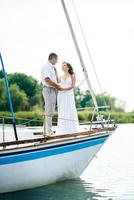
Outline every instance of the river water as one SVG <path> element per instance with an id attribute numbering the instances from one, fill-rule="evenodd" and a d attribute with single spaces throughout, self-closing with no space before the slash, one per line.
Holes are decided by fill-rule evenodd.
<path id="1" fill-rule="evenodd" d="M 62 182 L 51 185 L 40 187 L 40 188 L 23 191 L 5 194 L 0 195 L 0 200 L 134 200 L 134 127 L 133 123 L 128 125 L 119 125 L 115 132 L 104 145 L 100 151 L 97 156 L 87 168 L 79 179 L 67 181 Z"/>

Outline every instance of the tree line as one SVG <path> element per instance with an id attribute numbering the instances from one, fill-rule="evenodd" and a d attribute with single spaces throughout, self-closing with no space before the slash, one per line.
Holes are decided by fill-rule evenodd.
<path id="1" fill-rule="evenodd" d="M 8 78 L 10 89 L 13 106 L 15 112 L 20 111 L 33 111 L 39 109 L 43 109 L 43 104 L 44 104 L 42 96 L 42 87 L 40 83 L 35 79 L 31 76 L 27 76 L 26 74 L 22 73 L 10 73 L 12 74 L 8 74 Z M 109 105 L 113 111 L 122 111 L 124 112 L 125 107 L 125 103 L 121 101 L 117 105 L 116 101 L 117 102 L 116 98 L 111 96 L 106 93 L 102 93 L 104 94 L 97 94 L 96 97 L 98 105 L 101 106 Z M 89 91 L 88 90 L 84 91 L 81 91 L 80 88 L 76 88 L 75 91 L 76 108 L 94 107 L 93 102 Z M 0 111 L 9 111 L 9 105 L 5 86 L 4 79 L 2 71 L 0 71 Z"/>

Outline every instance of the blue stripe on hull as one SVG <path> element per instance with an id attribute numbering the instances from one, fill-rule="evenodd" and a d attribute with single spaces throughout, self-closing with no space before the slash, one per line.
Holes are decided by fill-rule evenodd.
<path id="1" fill-rule="evenodd" d="M 108 136 L 104 138 L 99 138 L 92 141 L 93 140 L 90 140 L 77 144 L 70 145 L 56 148 L 34 152 L 30 153 L 20 154 L 21 155 L 8 156 L 0 158 L 0 165 L 10 164 L 22 162 L 31 160 L 43 158 L 56 155 L 70 152 L 86 148 L 90 147 L 104 143 Z"/>

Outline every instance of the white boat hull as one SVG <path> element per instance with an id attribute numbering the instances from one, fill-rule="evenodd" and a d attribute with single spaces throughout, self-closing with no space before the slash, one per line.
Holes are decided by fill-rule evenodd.
<path id="1" fill-rule="evenodd" d="M 106 138 L 102 138 L 98 139 L 90 140 L 83 142 L 79 142 L 79 144 L 71 144 L 66 147 L 64 145 L 61 147 L 56 147 L 52 150 L 46 149 L 48 150 L 43 150 L 44 154 L 42 154 L 42 150 L 37 152 L 39 153 L 36 156 L 34 152 L 25 154 L 17 155 L 2 157 L 0 159 L 0 193 L 4 193 L 38 187 L 44 185 L 50 184 L 59 181 L 79 177 L 84 170 L 88 165 L 109 136 L 109 134 Z"/>

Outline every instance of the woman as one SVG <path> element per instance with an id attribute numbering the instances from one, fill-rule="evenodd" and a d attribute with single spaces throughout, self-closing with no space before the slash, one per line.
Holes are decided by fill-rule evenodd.
<path id="1" fill-rule="evenodd" d="M 69 63 L 63 62 L 62 67 L 62 69 L 64 73 L 59 79 L 59 82 L 63 90 L 58 92 L 58 132 L 59 134 L 70 133 L 74 133 L 78 131 L 79 124 L 78 122 L 78 118 L 76 109 L 74 95 L 74 91 L 76 79 L 75 74 L 72 67 Z"/>

